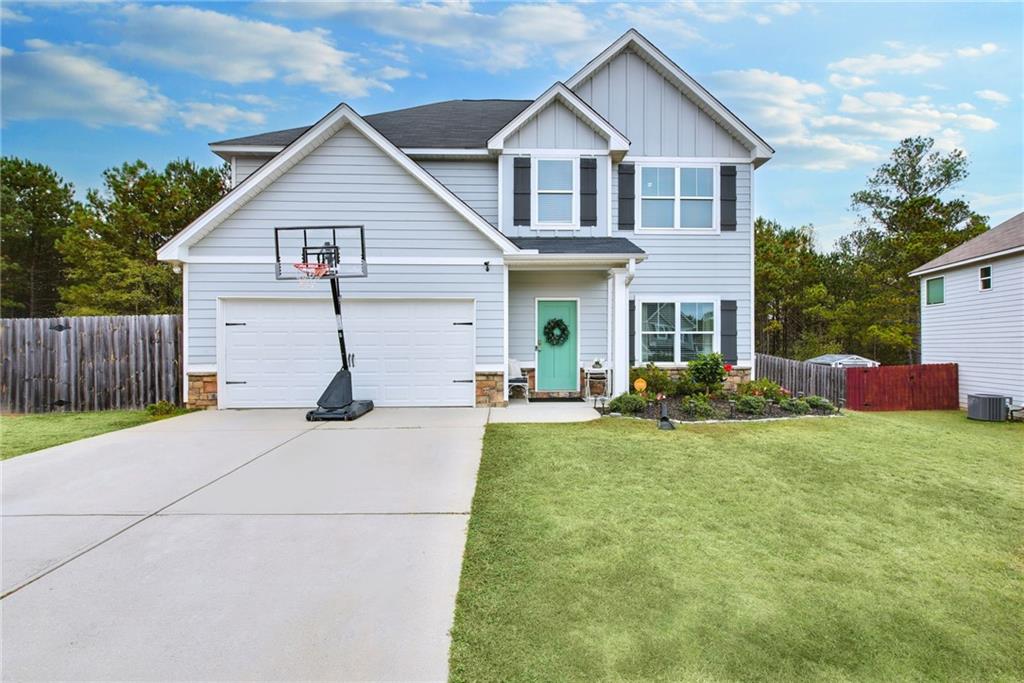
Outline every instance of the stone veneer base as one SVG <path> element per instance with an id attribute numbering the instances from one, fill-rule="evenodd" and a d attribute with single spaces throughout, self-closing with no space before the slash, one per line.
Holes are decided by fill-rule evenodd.
<path id="1" fill-rule="evenodd" d="M 188 373 L 188 390 L 186 404 L 188 408 L 217 408 L 217 377 L 216 373 Z"/>

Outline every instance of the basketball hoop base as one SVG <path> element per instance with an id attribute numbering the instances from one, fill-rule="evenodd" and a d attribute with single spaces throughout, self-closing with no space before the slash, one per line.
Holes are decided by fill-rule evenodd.
<path id="1" fill-rule="evenodd" d="M 373 410 L 374 405 L 372 401 L 366 400 L 355 400 L 343 408 L 333 409 L 317 408 L 308 412 L 306 416 L 306 421 L 349 421 L 354 420 Z"/>
<path id="2" fill-rule="evenodd" d="M 307 421 L 346 421 L 355 420 L 373 409 L 374 405 L 371 400 L 352 400 L 352 393 L 351 372 L 345 368 L 338 371 L 325 391 L 317 402 L 318 407 L 308 412 L 306 416 Z"/>

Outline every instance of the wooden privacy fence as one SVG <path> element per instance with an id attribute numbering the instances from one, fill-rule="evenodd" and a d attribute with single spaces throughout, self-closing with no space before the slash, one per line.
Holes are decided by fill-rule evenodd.
<path id="1" fill-rule="evenodd" d="M 0 410 L 7 412 L 46 412 L 54 410 L 76 411 L 142 407 L 158 401 L 181 402 L 181 315 L 147 315 L 13 319 L 0 319 L 0 342 L 3 352 L 0 380 Z"/>
<path id="2" fill-rule="evenodd" d="M 883 366 L 874 368 L 847 368 L 847 405 L 850 409 L 871 411 L 958 409 L 958 366 L 953 364 Z"/>
<path id="3" fill-rule="evenodd" d="M 763 354 L 756 354 L 756 376 L 768 378 L 794 393 L 801 392 L 807 395 L 815 395 L 827 398 L 838 405 L 841 400 L 846 400 L 846 371 L 841 368 L 835 368 Z"/>

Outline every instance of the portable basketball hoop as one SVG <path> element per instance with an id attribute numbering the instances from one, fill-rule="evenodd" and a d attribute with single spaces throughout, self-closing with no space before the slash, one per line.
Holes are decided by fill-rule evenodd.
<path id="1" fill-rule="evenodd" d="M 350 364 L 354 365 L 347 351 L 344 334 L 339 279 L 367 277 L 368 273 L 366 257 L 364 226 L 342 225 L 336 226 L 307 226 L 275 228 L 275 275 L 278 280 L 297 281 L 302 287 L 312 287 L 320 280 L 328 280 L 330 284 L 342 365 L 317 402 L 317 407 L 306 414 L 307 421 L 354 420 L 373 409 L 373 401 L 353 400 Z"/>

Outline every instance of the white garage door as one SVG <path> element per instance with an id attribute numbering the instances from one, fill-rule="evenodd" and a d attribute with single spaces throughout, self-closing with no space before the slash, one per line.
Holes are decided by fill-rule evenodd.
<path id="1" fill-rule="evenodd" d="M 373 400 L 378 406 L 472 406 L 474 402 L 474 326 L 474 303 L 470 300 L 347 300 L 342 303 L 348 352 L 356 355 L 353 370 L 354 398 Z M 222 301 L 223 384 L 222 407 L 312 407 L 341 364 L 332 306 L 329 300 L 260 300 L 226 299 Z"/>

